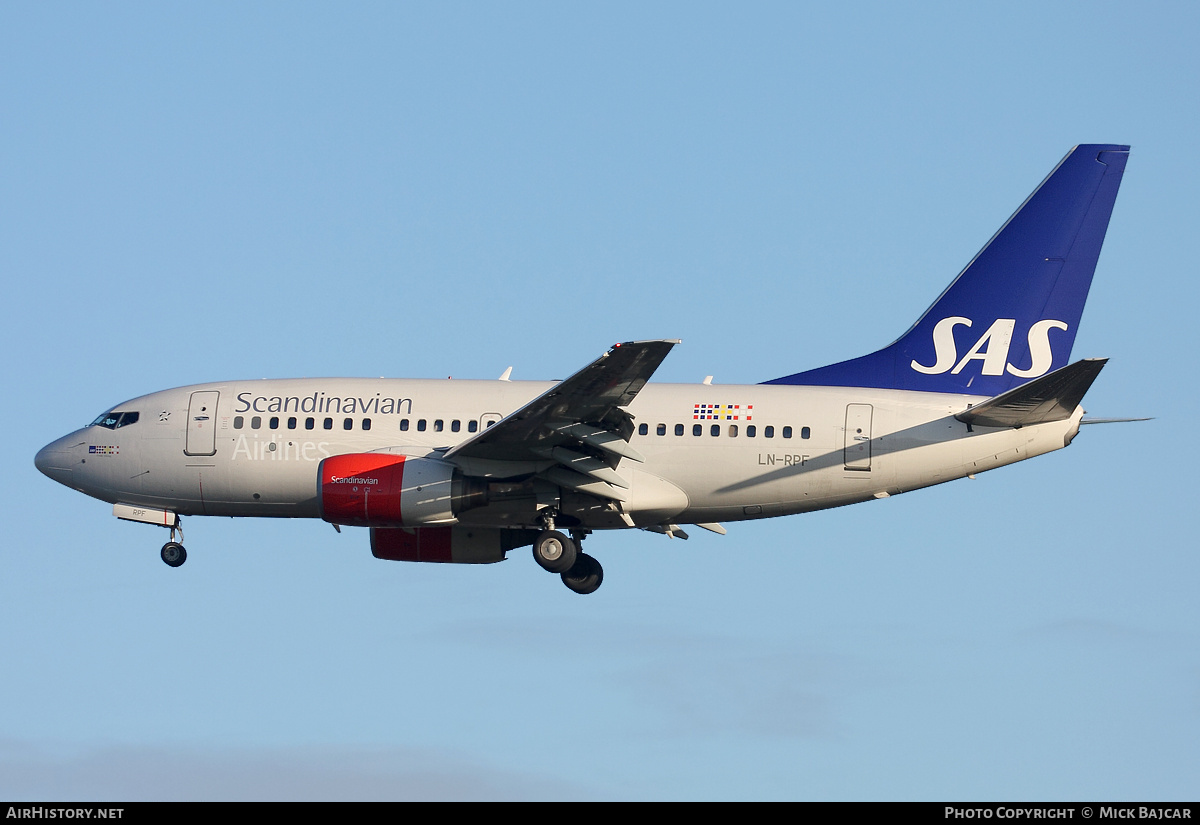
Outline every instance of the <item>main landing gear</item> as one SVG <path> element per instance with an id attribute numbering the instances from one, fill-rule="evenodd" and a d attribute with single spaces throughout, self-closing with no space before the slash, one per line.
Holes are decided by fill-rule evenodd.
<path id="1" fill-rule="evenodd" d="M 533 555 L 536 562 L 548 572 L 561 574 L 570 570 L 576 562 L 578 551 L 576 544 L 564 534 L 556 530 L 548 529 L 539 533 L 533 544 Z"/>
<path id="2" fill-rule="evenodd" d="M 182 528 L 178 526 L 170 527 L 171 533 L 171 540 L 166 543 L 162 548 L 160 554 L 164 563 L 171 567 L 176 568 L 184 564 L 187 558 L 186 550 L 181 542 L 183 539 L 183 533 Z M 176 533 L 178 529 L 180 542 L 175 541 Z"/>
<path id="3" fill-rule="evenodd" d="M 554 529 L 554 521 L 552 515 L 543 520 L 546 528 L 539 533 L 533 544 L 533 555 L 536 562 L 548 572 L 560 574 L 563 583 L 574 592 L 585 595 L 595 592 L 603 582 L 603 570 L 598 560 L 578 550 L 587 532 L 574 530 L 571 538 Z"/>
<path id="4" fill-rule="evenodd" d="M 595 592 L 603 582 L 603 569 L 599 562 L 589 555 L 579 552 L 575 565 L 569 570 L 561 574 L 562 582 L 573 592 L 585 595 Z"/>

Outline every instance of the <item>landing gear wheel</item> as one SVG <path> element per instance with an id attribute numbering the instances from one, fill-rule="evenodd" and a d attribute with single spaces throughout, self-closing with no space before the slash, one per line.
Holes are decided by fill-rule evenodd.
<path id="1" fill-rule="evenodd" d="M 177 542 L 172 541 L 167 543 L 162 547 L 160 555 L 164 563 L 172 567 L 180 567 L 186 560 L 187 556 L 185 548 Z"/>
<path id="2" fill-rule="evenodd" d="M 603 569 L 599 562 L 589 555 L 579 552 L 575 565 L 569 570 L 561 574 L 562 581 L 571 591 L 585 595 L 595 592 L 603 582 Z"/>
<path id="3" fill-rule="evenodd" d="M 576 562 L 577 554 L 576 545 L 564 534 L 555 530 L 543 530 L 537 537 L 533 545 L 533 555 L 536 562 L 544 569 L 552 573 L 564 573 L 570 570 Z"/>

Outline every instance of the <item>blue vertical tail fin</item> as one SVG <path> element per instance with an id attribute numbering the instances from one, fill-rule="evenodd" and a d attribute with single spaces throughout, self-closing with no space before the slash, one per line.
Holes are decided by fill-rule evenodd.
<path id="1" fill-rule="evenodd" d="M 1074 147 L 906 334 L 884 349 L 865 356 L 765 382 L 771 384 L 869 387 L 994 396 L 1067 364 L 1128 156 L 1128 145 L 1089 144 Z"/>

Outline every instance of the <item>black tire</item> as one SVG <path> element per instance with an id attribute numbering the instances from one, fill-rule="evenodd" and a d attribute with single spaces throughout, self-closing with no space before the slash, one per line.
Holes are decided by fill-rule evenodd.
<path id="1" fill-rule="evenodd" d="M 185 548 L 181 544 L 172 541 L 163 546 L 160 554 L 163 562 L 175 569 L 185 563 L 187 556 Z"/>
<path id="2" fill-rule="evenodd" d="M 560 574 L 570 570 L 575 564 L 578 553 L 575 543 L 562 532 L 551 530 L 540 532 L 533 545 L 533 555 L 535 560 L 541 567 L 549 572 Z"/>
<path id="3" fill-rule="evenodd" d="M 579 553 L 575 565 L 568 571 L 561 574 L 562 581 L 568 588 L 574 592 L 585 595 L 595 592 L 602 584 L 604 575 L 602 565 L 590 555 Z"/>

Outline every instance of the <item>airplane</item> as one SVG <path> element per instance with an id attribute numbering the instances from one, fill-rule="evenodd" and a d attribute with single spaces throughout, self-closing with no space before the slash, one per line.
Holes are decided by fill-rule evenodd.
<path id="1" fill-rule="evenodd" d="M 1130 149 L 1124 145 L 1094 144 L 1074 147 L 907 332 L 890 345 L 864 356 L 750 385 L 649 383 L 677 340 L 620 342 L 569 378 L 557 382 L 511 381 L 511 367 L 497 380 L 316 379 L 231 381 L 167 389 L 124 402 L 37 452 L 34 465 L 50 479 L 113 505 L 114 517 L 170 529 L 160 558 L 174 568 L 186 562 L 181 517 L 194 515 L 322 519 L 335 527 L 367 527 L 374 557 L 409 562 L 492 563 L 528 545 L 536 562 L 576 593 L 592 594 L 604 581 L 601 564 L 580 546 L 595 531 L 636 528 L 687 539 L 683 524 L 725 534 L 723 523 L 789 515 L 884 498 L 975 474 L 1066 447 L 1086 422 L 1080 402 L 1108 359 L 1068 361 Z"/>

